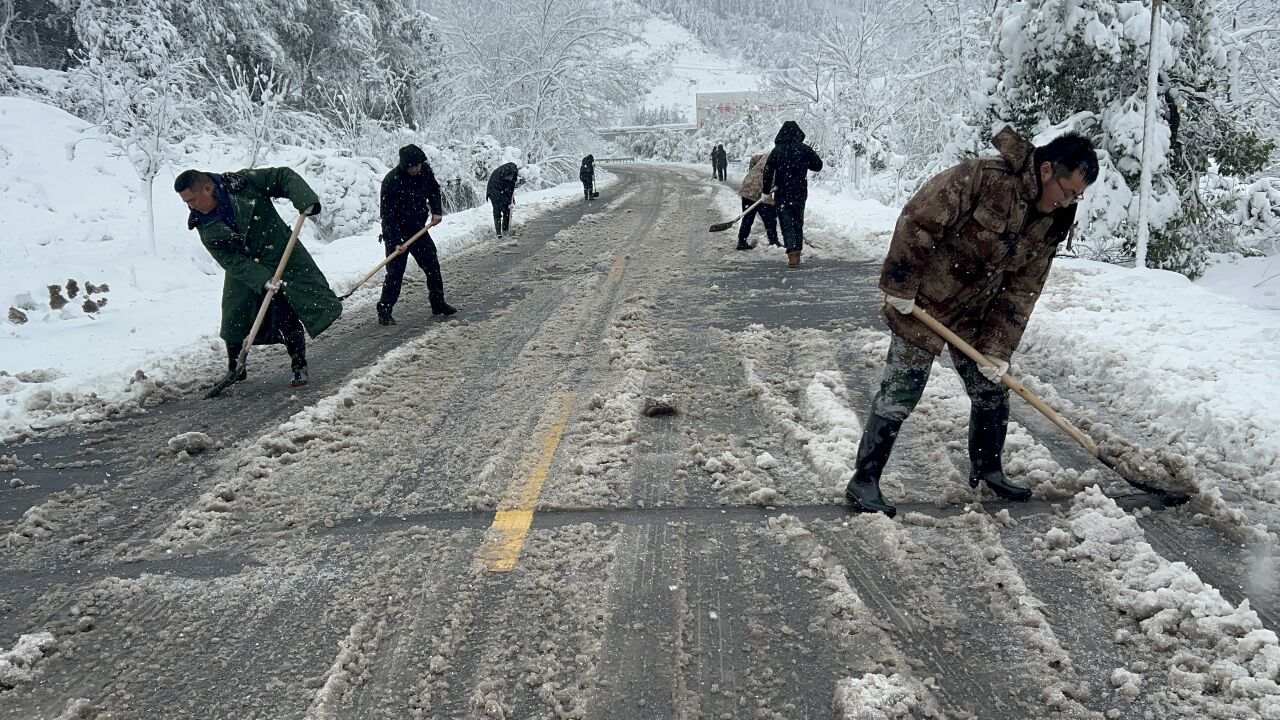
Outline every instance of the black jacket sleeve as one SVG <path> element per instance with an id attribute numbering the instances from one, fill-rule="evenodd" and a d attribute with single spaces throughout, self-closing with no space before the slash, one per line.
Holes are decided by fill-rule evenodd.
<path id="1" fill-rule="evenodd" d="M 425 181 L 427 189 L 427 197 L 430 210 L 432 215 L 443 215 L 441 195 L 441 188 L 429 164 L 424 163 L 422 171 L 425 175 Z"/>
<path id="2" fill-rule="evenodd" d="M 388 177 L 383 180 L 380 193 L 380 214 L 382 223 L 384 240 L 391 242 L 399 242 L 401 235 L 397 220 L 399 211 L 396 182 L 394 178 Z"/>
<path id="3" fill-rule="evenodd" d="M 822 170 L 824 166 L 822 159 L 810 146 L 806 145 L 805 147 L 809 154 L 808 168 L 810 171 L 817 172 Z"/>

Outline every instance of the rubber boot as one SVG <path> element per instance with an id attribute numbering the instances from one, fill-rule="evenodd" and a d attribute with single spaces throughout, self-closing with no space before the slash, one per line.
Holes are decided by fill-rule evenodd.
<path id="1" fill-rule="evenodd" d="M 739 236 L 735 249 L 739 251 L 748 251 L 754 248 L 748 243 L 747 238 Z"/>
<path id="2" fill-rule="evenodd" d="M 450 316 L 456 313 L 457 309 L 446 303 L 442 295 L 431 294 L 429 297 L 433 315 L 439 315 Z"/>
<path id="3" fill-rule="evenodd" d="M 1003 473 L 1001 456 L 1007 433 L 1009 409 L 1007 404 L 993 410 L 971 409 L 969 429 L 969 453 L 971 464 L 969 483 L 975 489 L 982 481 L 997 495 L 1008 500 L 1025 501 L 1031 498 L 1033 492 L 1028 488 L 1011 483 Z"/>
<path id="4" fill-rule="evenodd" d="M 238 357 L 243 348 L 243 344 L 239 343 L 227 343 L 228 363 L 228 374 L 235 371 Z M 234 382 L 240 382 L 247 379 L 247 357 L 246 364 L 237 376 Z"/>
<path id="5" fill-rule="evenodd" d="M 305 337 L 301 332 L 296 335 L 286 338 L 286 345 L 291 362 L 292 377 L 290 383 L 290 387 L 298 387 L 306 385 L 309 381 L 309 376 L 305 354 Z"/>
<path id="6" fill-rule="evenodd" d="M 846 487 L 846 497 L 856 510 L 863 512 L 882 512 L 892 519 L 896 514 L 896 507 L 884 499 L 879 487 L 880 476 L 889 458 L 903 421 L 890 420 L 873 414 L 869 418 L 860 441 L 854 474 Z"/>

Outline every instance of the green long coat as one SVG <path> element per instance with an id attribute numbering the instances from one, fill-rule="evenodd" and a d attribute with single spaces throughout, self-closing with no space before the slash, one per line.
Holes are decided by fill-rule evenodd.
<path id="1" fill-rule="evenodd" d="M 291 226 L 282 221 L 270 199 L 285 197 L 300 211 L 319 201 L 316 194 L 293 169 L 281 167 L 243 170 L 222 175 L 223 186 L 231 199 L 239 233 L 221 219 L 201 224 L 196 213 L 192 213 L 189 225 L 198 229 L 202 244 L 226 273 L 223 286 L 221 336 L 228 344 L 242 343 L 249 333 L 265 294 L 264 285 L 272 278 L 292 232 Z M 283 275 L 285 285 L 282 292 L 311 336 L 316 337 L 340 317 L 343 305 L 300 240 L 295 246 Z M 269 311 L 253 344 L 269 344 L 283 341 Z"/>

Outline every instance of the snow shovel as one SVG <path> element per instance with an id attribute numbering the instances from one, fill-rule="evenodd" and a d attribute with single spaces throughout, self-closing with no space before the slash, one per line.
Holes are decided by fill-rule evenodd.
<path id="1" fill-rule="evenodd" d="M 396 258 L 405 253 L 411 245 L 437 223 L 433 222 L 424 227 L 403 243 L 397 246 L 395 250 L 364 276 L 345 294 L 339 297 L 340 300 L 346 300 L 360 287 L 379 271 Z"/>
<path id="2" fill-rule="evenodd" d="M 1003 383 L 1023 398 L 1102 463 L 1113 470 L 1134 488 L 1158 497 L 1166 506 L 1180 505 L 1190 500 L 1190 496 L 1183 493 L 1158 488 L 1127 476 L 1119 463 L 1101 450 L 1093 440 L 1063 417 L 1017 379 L 1006 373 L 1000 377 Z M 949 344 L 962 352 L 981 367 L 996 367 L 994 363 L 918 306 L 912 309 L 911 315 L 923 323 Z"/>
<path id="3" fill-rule="evenodd" d="M 250 331 L 244 342 L 235 364 L 224 379 L 215 384 L 205 395 L 206 399 L 215 397 L 233 384 L 246 366 L 248 353 L 262 324 L 277 290 L 268 288 Z M 272 284 L 278 286 L 306 219 L 307 215 L 299 215 L 280 261 L 272 278 Z"/>
<path id="4" fill-rule="evenodd" d="M 720 232 L 728 229 L 732 227 L 747 214 L 753 210 L 762 203 L 767 196 L 763 195 L 758 200 L 746 209 L 739 215 L 731 220 L 723 223 L 714 224 L 709 227 L 709 232 Z"/>

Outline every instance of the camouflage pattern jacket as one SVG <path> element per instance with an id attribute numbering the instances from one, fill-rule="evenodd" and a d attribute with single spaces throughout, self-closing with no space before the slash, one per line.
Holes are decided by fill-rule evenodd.
<path id="1" fill-rule="evenodd" d="M 745 176 L 741 185 L 740 196 L 751 201 L 759 200 L 763 193 L 763 177 L 765 164 L 770 153 L 761 153 L 751 157 L 749 164 L 749 170 Z M 765 204 L 773 205 L 773 198 L 769 197 Z"/>
<path id="2" fill-rule="evenodd" d="M 1007 126 L 992 139 L 1000 156 L 968 161 L 940 173 L 925 184 L 902 209 L 881 274 L 880 287 L 888 295 L 915 299 L 919 306 L 986 355 L 1008 360 L 1016 349 L 1045 282 L 1058 245 L 1065 240 L 1075 220 L 1076 205 L 1069 205 L 1044 216 L 1034 209 L 1042 190 L 1033 145 Z M 881 313 L 891 330 L 913 345 L 939 355 L 945 344 L 923 324 L 886 306 Z"/>

